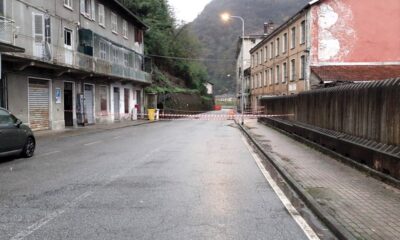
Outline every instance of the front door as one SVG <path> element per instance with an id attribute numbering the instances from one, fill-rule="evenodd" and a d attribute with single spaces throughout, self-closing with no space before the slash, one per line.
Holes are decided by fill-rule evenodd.
<path id="1" fill-rule="evenodd" d="M 85 117 L 85 122 L 88 124 L 93 124 L 95 123 L 94 114 L 94 100 L 93 85 L 91 85 L 85 84 L 84 99 Z"/>
<path id="2" fill-rule="evenodd" d="M 130 89 L 126 89 L 125 87 L 124 92 L 124 112 L 127 116 L 130 112 Z"/>
<path id="3" fill-rule="evenodd" d="M 114 119 L 116 120 L 120 120 L 120 89 L 115 87 L 113 91 L 114 93 Z"/>
<path id="4" fill-rule="evenodd" d="M 65 82 L 64 85 L 64 112 L 65 126 L 68 127 L 72 127 L 73 125 L 73 83 L 67 82 Z"/>
<path id="5" fill-rule="evenodd" d="M 141 104 L 142 106 L 141 99 L 141 92 L 142 91 L 138 90 L 136 92 L 136 104 L 138 113 L 137 113 L 140 118 L 142 117 L 141 114 L 141 106 L 142 108 Z"/>

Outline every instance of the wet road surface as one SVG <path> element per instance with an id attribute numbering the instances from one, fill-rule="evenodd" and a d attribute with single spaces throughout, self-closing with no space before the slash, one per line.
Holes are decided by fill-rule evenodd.
<path id="1" fill-rule="evenodd" d="M 20 159 L 0 164 L 0 239 L 277 239 L 308 239 L 303 231 L 290 215 L 262 174 L 243 140 L 242 135 L 232 121 L 187 121 L 179 120 L 114 130 L 80 136 L 48 140 L 42 139 L 38 141 L 38 147 L 35 157 L 31 159 Z"/>

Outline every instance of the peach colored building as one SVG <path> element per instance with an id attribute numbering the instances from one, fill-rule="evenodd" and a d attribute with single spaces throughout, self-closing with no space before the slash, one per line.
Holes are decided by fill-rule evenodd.
<path id="1" fill-rule="evenodd" d="M 297 13 L 279 27 L 251 50 L 251 90 L 252 108 L 257 110 L 259 99 L 274 96 L 295 94 L 299 92 L 322 86 L 327 83 L 334 81 L 348 81 L 379 80 L 390 77 L 399 77 L 400 63 L 400 0 L 387 0 L 383 1 L 369 0 L 313 0 Z M 388 73 L 386 69 L 391 69 Z"/>

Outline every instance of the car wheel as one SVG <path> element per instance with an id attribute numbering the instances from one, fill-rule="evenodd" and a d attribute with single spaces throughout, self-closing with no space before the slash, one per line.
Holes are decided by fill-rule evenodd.
<path id="1" fill-rule="evenodd" d="M 36 146 L 35 141 L 33 137 L 28 137 L 28 138 L 24 147 L 22 154 L 23 157 L 28 158 L 32 157 L 34 154 L 35 148 Z"/>

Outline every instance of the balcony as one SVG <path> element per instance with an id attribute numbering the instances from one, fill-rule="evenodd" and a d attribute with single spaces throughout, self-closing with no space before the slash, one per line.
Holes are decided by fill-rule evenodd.
<path id="1" fill-rule="evenodd" d="M 9 53 L 6 55 L 38 61 L 53 65 L 56 68 L 60 67 L 63 68 L 78 72 L 84 72 L 96 75 L 112 77 L 120 79 L 128 80 L 140 83 L 151 84 L 151 75 L 143 70 L 139 67 L 129 66 L 119 62 L 117 63 L 107 60 L 95 57 L 57 45 L 47 41 L 38 41 L 33 37 L 21 34 L 16 37 L 12 36 L 7 35 L 7 31 L 1 31 L 3 29 L 0 29 L 0 36 L 6 38 L 8 36 L 9 40 L 14 41 L 15 45 L 25 48 L 25 53 Z"/>
<path id="2" fill-rule="evenodd" d="M 10 19 L 8 19 L 4 17 L 0 17 L 0 52 L 24 52 L 24 49 L 19 47 L 15 46 L 15 34 L 14 21 Z"/>

